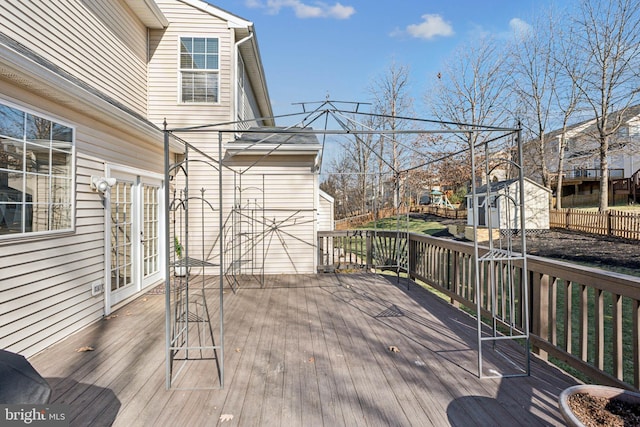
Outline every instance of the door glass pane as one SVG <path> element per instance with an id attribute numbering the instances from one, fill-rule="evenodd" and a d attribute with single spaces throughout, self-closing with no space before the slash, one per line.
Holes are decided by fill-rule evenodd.
<path id="1" fill-rule="evenodd" d="M 133 283 L 132 264 L 132 246 L 133 242 L 132 237 L 133 216 L 132 193 L 133 187 L 132 183 L 124 181 L 119 181 L 111 189 L 111 288 L 112 291 L 116 291 Z"/>
<path id="2" fill-rule="evenodd" d="M 143 267 L 144 276 L 146 277 L 159 271 L 159 255 L 158 251 L 159 233 L 159 212 L 158 197 L 159 187 L 143 184 L 143 229 L 142 241 L 143 247 Z"/>

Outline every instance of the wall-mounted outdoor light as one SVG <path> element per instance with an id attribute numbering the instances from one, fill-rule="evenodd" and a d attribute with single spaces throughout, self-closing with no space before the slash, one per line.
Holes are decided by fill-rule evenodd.
<path id="1" fill-rule="evenodd" d="M 96 191 L 104 193 L 108 190 L 117 183 L 115 178 L 108 178 L 104 177 L 92 176 L 91 179 L 91 188 Z"/>

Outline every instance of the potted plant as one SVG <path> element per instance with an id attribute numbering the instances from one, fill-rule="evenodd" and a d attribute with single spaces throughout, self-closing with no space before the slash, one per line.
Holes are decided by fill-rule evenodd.
<path id="1" fill-rule="evenodd" d="M 600 420 L 602 425 L 637 425 L 640 421 L 640 394 L 619 388 L 599 385 L 577 385 L 565 389 L 559 396 L 559 405 L 560 411 L 568 426 L 575 427 L 584 427 L 590 425 L 595 425 L 593 420 Z M 614 424 L 616 422 L 624 424 Z"/>
<path id="2" fill-rule="evenodd" d="M 188 268 L 186 260 L 183 260 L 183 247 L 178 238 L 174 236 L 174 249 L 176 257 L 176 261 L 174 265 L 174 276 L 185 277 L 188 273 Z"/>

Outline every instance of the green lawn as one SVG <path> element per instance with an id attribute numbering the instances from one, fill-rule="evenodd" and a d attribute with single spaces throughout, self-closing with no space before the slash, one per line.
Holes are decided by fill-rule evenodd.
<path id="1" fill-rule="evenodd" d="M 356 228 L 361 229 L 396 230 L 432 235 L 447 228 L 446 226 L 436 221 L 426 221 L 421 219 L 404 216 L 399 217 L 401 218 L 395 217 L 386 218 L 366 223 Z"/>

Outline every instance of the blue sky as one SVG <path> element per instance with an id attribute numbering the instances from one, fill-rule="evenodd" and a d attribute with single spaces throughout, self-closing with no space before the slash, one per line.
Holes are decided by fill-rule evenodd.
<path id="1" fill-rule="evenodd" d="M 275 115 L 301 111 L 291 103 L 321 101 L 328 96 L 333 100 L 366 102 L 370 99 L 369 88 L 373 79 L 384 74 L 392 62 L 409 66 L 411 88 L 418 107 L 430 80 L 434 79 L 443 60 L 450 56 L 458 45 L 485 32 L 499 36 L 508 34 L 514 25 L 525 25 L 550 4 L 550 0 L 406 0 L 384 1 L 360 0 L 321 1 L 311 0 L 208 0 L 213 4 L 254 23 Z"/>

